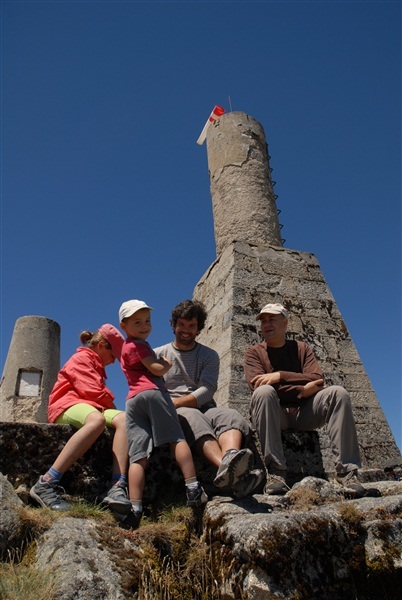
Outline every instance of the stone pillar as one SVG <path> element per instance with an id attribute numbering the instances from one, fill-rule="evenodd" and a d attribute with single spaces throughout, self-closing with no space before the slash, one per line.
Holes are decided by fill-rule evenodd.
<path id="1" fill-rule="evenodd" d="M 325 374 L 327 384 L 340 384 L 349 391 L 352 401 L 363 465 L 373 468 L 381 467 L 388 458 L 401 456 L 372 386 L 315 256 L 309 253 L 283 248 L 278 239 L 279 232 L 278 221 L 270 193 L 266 195 L 268 202 L 263 203 L 261 191 L 263 185 L 253 186 L 252 181 L 269 182 L 270 176 L 267 159 L 253 159 L 255 154 L 262 156 L 263 136 L 261 125 L 243 113 L 230 113 L 222 116 L 209 130 L 207 136 L 211 183 L 218 257 L 195 287 L 194 298 L 206 304 L 208 316 L 205 328 L 198 337 L 199 342 L 212 347 L 218 352 L 221 362 L 217 393 L 215 399 L 219 405 L 238 409 L 247 418 L 249 414 L 250 391 L 244 377 L 243 361 L 246 348 L 260 341 L 258 323 L 255 318 L 261 307 L 270 302 L 281 302 L 289 311 L 288 337 L 305 341 L 312 347 Z M 320 443 L 325 470 L 330 473 L 333 469 L 333 460 L 326 431 L 320 430 Z M 260 150 L 254 154 L 253 144 Z M 259 220 L 256 212 L 261 212 Z"/>
<path id="2" fill-rule="evenodd" d="M 251 243 L 268 243 L 278 246 L 282 246 L 281 236 L 270 168 L 265 134 L 261 124 L 251 117 L 241 112 L 232 112 L 223 115 L 208 128 L 207 141 L 208 164 L 211 188 L 217 256 L 221 254 L 231 242 L 245 240 Z"/>
<path id="3" fill-rule="evenodd" d="M 0 391 L 0 421 L 9 422 L 24 422 L 47 423 L 48 397 L 56 380 L 60 365 L 60 325 L 53 320 L 39 316 L 23 316 L 16 321 L 13 334 L 2 377 Z"/>

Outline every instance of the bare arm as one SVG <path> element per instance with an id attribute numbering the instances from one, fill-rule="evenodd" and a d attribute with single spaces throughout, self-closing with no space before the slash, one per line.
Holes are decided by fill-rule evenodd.
<path id="1" fill-rule="evenodd" d="M 251 379 L 251 383 L 254 389 L 262 385 L 272 385 L 280 383 L 281 376 L 280 372 L 275 372 L 257 375 Z"/>
<path id="2" fill-rule="evenodd" d="M 198 407 L 196 398 L 193 394 L 189 393 L 189 394 L 182 396 L 177 397 L 175 398 L 171 398 L 173 403 L 176 408 L 185 407 L 197 408 Z"/>
<path id="3" fill-rule="evenodd" d="M 308 398 L 326 387 L 324 384 L 324 380 L 322 379 L 318 379 L 320 380 L 311 381 L 304 385 L 299 395 L 303 398 Z"/>
<path id="4" fill-rule="evenodd" d="M 162 376 L 171 368 L 172 364 L 168 359 L 162 357 L 158 359 L 152 356 L 149 356 L 141 359 L 142 364 L 155 376 Z"/>

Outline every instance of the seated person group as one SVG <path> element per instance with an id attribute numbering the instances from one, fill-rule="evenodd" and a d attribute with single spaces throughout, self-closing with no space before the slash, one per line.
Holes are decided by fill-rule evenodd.
<path id="1" fill-rule="evenodd" d="M 153 349 L 147 341 L 151 328 L 151 307 L 141 300 L 128 300 L 121 305 L 119 312 L 120 327 L 126 338 L 112 324 L 104 324 L 95 332 L 83 331 L 80 336 L 82 345 L 61 369 L 49 398 L 48 417 L 50 423 L 70 424 L 76 429 L 51 466 L 30 489 L 30 496 L 40 505 L 58 511 L 68 510 L 70 506 L 60 493 L 60 481 L 63 475 L 92 445 L 107 426 L 113 429 L 112 455 L 113 459 L 110 487 L 102 501 L 127 528 L 137 529 L 143 513 L 142 502 L 147 466 L 154 447 L 168 444 L 184 479 L 187 505 L 193 507 L 207 503 L 208 497 L 197 477 L 192 455 L 198 455 L 215 468 L 213 482 L 218 494 L 241 498 L 262 490 L 265 495 L 284 495 L 288 492 L 286 460 L 282 444 L 281 430 L 311 431 L 326 426 L 335 462 L 335 482 L 354 497 L 362 497 L 367 492 L 359 480 L 360 456 L 350 397 L 344 388 L 333 385 L 325 386 L 323 373 L 310 346 L 287 338 L 288 312 L 282 304 L 267 303 L 256 316 L 263 341 L 248 348 L 244 357 L 244 375 L 251 391 L 250 422 L 234 409 L 217 406 L 214 400 L 218 382 L 219 358 L 216 351 L 196 341 L 206 322 L 207 312 L 202 302 L 185 300 L 173 308 L 170 321 L 173 331 L 173 341 Z M 116 409 L 113 394 L 106 384 L 105 367 L 118 359 L 129 386 L 125 411 Z M 256 468 L 254 454 L 247 446 L 252 426 L 257 432 L 266 469 Z"/>

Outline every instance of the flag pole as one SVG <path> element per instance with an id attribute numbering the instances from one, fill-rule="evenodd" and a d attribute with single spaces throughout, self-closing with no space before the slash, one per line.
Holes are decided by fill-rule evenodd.
<path id="1" fill-rule="evenodd" d="M 207 131 L 211 123 L 215 121 L 225 112 L 225 109 L 218 105 L 215 105 L 215 106 L 210 115 L 197 141 L 197 144 L 202 145 L 206 139 Z"/>

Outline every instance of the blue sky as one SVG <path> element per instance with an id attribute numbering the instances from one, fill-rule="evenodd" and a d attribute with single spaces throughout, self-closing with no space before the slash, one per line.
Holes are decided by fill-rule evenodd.
<path id="1" fill-rule="evenodd" d="M 268 142 L 285 247 L 315 254 L 356 346 L 399 446 L 401 435 L 401 3 L 392 1 L 252 2 L 157 2 L 3 1 L 1 5 L 2 248 L 1 337 L 1 365 L 5 361 L 16 319 L 26 315 L 43 315 L 60 323 L 62 363 L 76 350 L 81 329 L 96 330 L 104 321 L 118 325 L 117 312 L 122 301 L 140 297 L 154 307 L 151 343 L 156 346 L 171 340 L 169 321 L 171 307 L 192 295 L 195 285 L 216 257 L 206 151 L 195 143 L 214 104 L 249 114 L 262 123 Z M 127 385 L 118 365 L 108 368 L 109 383 L 123 408 Z"/>

